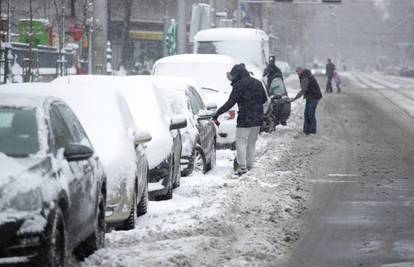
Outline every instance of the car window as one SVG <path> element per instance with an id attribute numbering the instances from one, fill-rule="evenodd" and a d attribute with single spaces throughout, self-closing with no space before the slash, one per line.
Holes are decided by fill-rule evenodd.
<path id="1" fill-rule="evenodd" d="M 25 157 L 30 154 L 34 154 L 39 151 L 40 147 L 39 140 L 39 135 L 36 115 L 36 111 L 34 109 L 30 109 L 11 107 L 0 107 L 0 152 L 12 157 Z"/>
<path id="2" fill-rule="evenodd" d="M 87 146 L 91 147 L 91 145 L 81 125 L 76 116 L 72 111 L 72 110 L 65 105 L 61 104 L 59 104 L 56 106 L 63 119 L 65 124 L 66 124 L 71 137 L 70 139 L 71 143 L 87 145 Z"/>
<path id="3" fill-rule="evenodd" d="M 187 90 L 186 94 L 189 102 L 189 104 L 193 113 L 194 114 L 198 114 L 198 112 L 199 112 L 201 108 L 200 107 L 195 99 L 195 98 L 191 91 Z"/>
<path id="4" fill-rule="evenodd" d="M 55 144 L 55 148 L 57 149 L 64 148 L 69 144 L 71 143 L 71 137 L 68 129 L 55 106 L 52 106 L 50 110 L 50 120 L 51 128 L 53 133 Z"/>
<path id="5" fill-rule="evenodd" d="M 202 110 L 206 109 L 204 102 L 202 98 L 198 92 L 197 91 L 197 90 L 192 87 L 190 87 L 189 90 L 192 91 L 193 94 L 195 99 L 199 105 Z"/>

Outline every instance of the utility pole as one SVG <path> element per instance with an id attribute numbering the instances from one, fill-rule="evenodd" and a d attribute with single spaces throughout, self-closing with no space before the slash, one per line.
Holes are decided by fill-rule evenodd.
<path id="1" fill-rule="evenodd" d="M 106 58 L 106 44 L 108 40 L 107 35 L 108 29 L 107 31 L 108 13 L 108 0 L 94 0 L 94 8 L 93 12 L 94 22 L 93 27 L 94 27 L 92 40 L 94 49 L 92 50 L 93 56 L 93 73 L 101 74 L 105 74 Z M 125 2 L 124 0 L 121 2 Z"/>
<path id="2" fill-rule="evenodd" d="M 9 81 L 10 73 L 10 65 L 9 52 L 11 44 L 11 22 L 10 20 L 11 16 L 10 1 L 12 0 L 8 0 L 7 5 L 7 37 L 5 38 L 6 42 L 5 46 L 4 65 L 5 63 L 4 72 L 4 83 L 6 83 Z"/>
<path id="3" fill-rule="evenodd" d="M 242 25 L 242 0 L 238 0 L 237 19 L 237 27 L 241 27 Z"/>
<path id="4" fill-rule="evenodd" d="M 178 54 L 182 54 L 186 53 L 186 34 L 187 30 L 186 11 L 186 0 L 177 0 L 177 29 L 178 44 L 177 45 L 178 50 Z"/>
<path id="5" fill-rule="evenodd" d="M 27 64 L 28 64 L 27 70 L 25 74 L 24 81 L 27 82 L 31 82 L 32 80 L 32 72 L 33 52 L 33 17 L 32 0 L 29 0 L 29 20 L 30 18 L 29 25 L 29 56 L 27 60 Z"/>

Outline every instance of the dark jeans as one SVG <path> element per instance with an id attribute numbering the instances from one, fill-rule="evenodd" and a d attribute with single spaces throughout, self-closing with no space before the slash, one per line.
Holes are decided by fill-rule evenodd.
<path id="1" fill-rule="evenodd" d="M 316 109 L 318 104 L 318 100 L 307 99 L 306 102 L 304 116 L 304 125 L 303 130 L 305 134 L 316 134 L 317 126 L 316 115 L 315 117 Z"/>
<path id="2" fill-rule="evenodd" d="M 327 76 L 327 81 L 326 92 L 328 93 L 332 93 L 333 91 L 332 85 L 332 81 L 333 77 L 331 76 Z"/>

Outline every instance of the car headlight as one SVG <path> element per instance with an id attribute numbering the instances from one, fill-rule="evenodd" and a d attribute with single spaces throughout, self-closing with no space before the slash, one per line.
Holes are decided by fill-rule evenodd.
<path id="1" fill-rule="evenodd" d="M 41 209 L 43 204 L 43 199 L 41 194 L 39 190 L 30 190 L 30 191 L 16 195 L 10 202 L 10 206 L 20 211 L 32 211 Z"/>

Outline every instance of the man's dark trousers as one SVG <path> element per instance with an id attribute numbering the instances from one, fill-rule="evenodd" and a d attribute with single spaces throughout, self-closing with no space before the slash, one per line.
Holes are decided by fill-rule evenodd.
<path id="1" fill-rule="evenodd" d="M 327 82 L 326 91 L 328 93 L 332 93 L 333 91 L 332 84 L 333 76 L 329 76 L 328 74 L 327 78 Z"/>
<path id="2" fill-rule="evenodd" d="M 304 126 L 303 130 L 305 134 L 316 134 L 317 127 L 316 114 L 315 116 L 317 106 L 319 101 L 320 100 L 307 99 L 306 102 L 304 116 Z"/>

